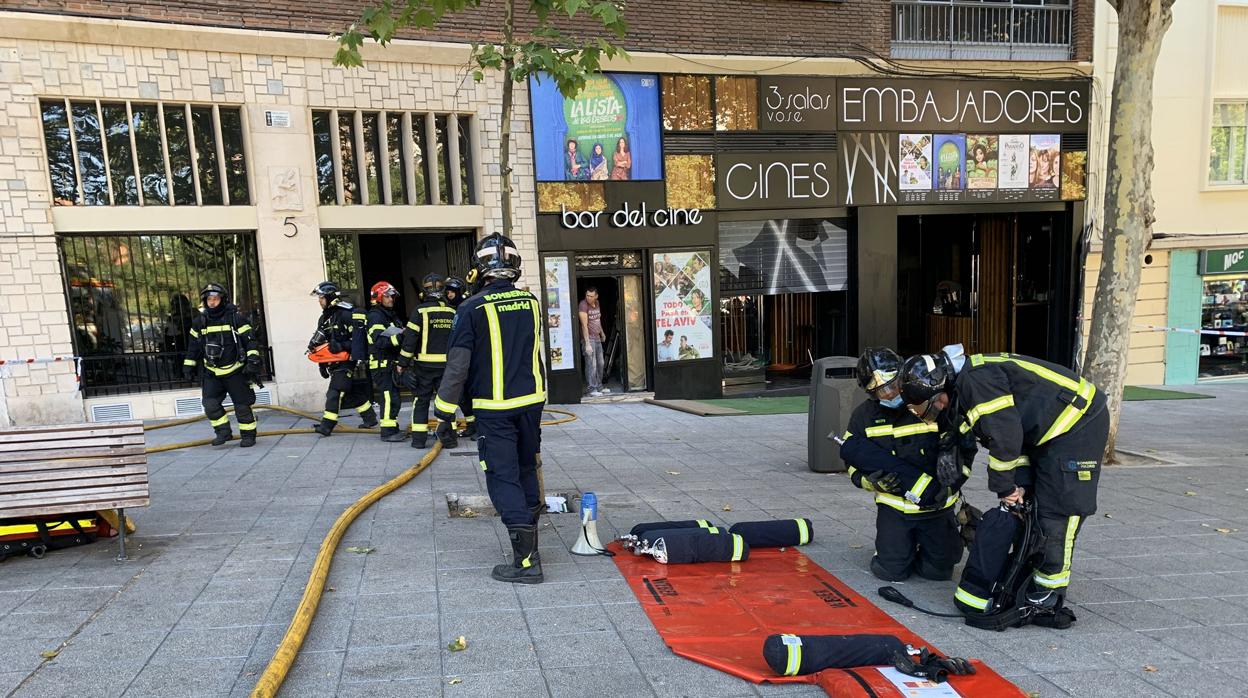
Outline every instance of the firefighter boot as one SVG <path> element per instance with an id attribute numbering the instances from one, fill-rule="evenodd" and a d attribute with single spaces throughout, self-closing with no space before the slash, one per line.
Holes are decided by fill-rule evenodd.
<path id="1" fill-rule="evenodd" d="M 383 442 L 396 443 L 406 441 L 407 437 L 394 427 L 384 427 L 381 431 L 380 437 Z"/>
<path id="2" fill-rule="evenodd" d="M 457 435 L 462 438 L 471 439 L 475 439 L 477 431 L 475 420 L 467 420 L 465 427 L 462 431 L 457 432 Z"/>
<path id="3" fill-rule="evenodd" d="M 508 532 L 513 554 L 513 561 L 495 566 L 491 575 L 493 579 L 504 582 L 530 584 L 542 583 L 544 578 L 539 560 L 534 559 L 538 544 L 538 535 L 536 526 L 526 526 L 524 527 L 509 527 Z"/>
<path id="4" fill-rule="evenodd" d="M 231 439 L 232 434 L 229 424 L 225 424 L 215 428 L 215 436 L 211 443 L 214 446 L 219 446 L 224 444 Z"/>
<path id="5" fill-rule="evenodd" d="M 239 446 L 242 448 L 246 448 L 253 447 L 256 442 L 256 434 L 255 430 L 240 431 L 241 438 Z"/>
<path id="6" fill-rule="evenodd" d="M 411 447 L 417 449 L 421 449 L 426 447 L 428 439 L 428 431 L 420 431 L 418 432 L 414 431 L 411 435 Z"/>
<path id="7" fill-rule="evenodd" d="M 361 414 L 362 421 L 362 428 L 369 429 L 377 427 L 379 425 L 379 421 L 374 409 L 370 407 L 369 410 Z"/>
<path id="8" fill-rule="evenodd" d="M 322 419 L 320 423 L 313 428 L 313 431 L 324 437 L 327 437 L 331 435 L 337 423 L 336 421 L 326 419 Z"/>
<path id="9" fill-rule="evenodd" d="M 529 508 L 533 521 L 533 527 L 540 527 L 540 516 L 546 509 L 545 503 L 542 503 Z M 532 554 L 531 559 L 532 562 L 540 565 L 540 551 L 535 548 Z"/>

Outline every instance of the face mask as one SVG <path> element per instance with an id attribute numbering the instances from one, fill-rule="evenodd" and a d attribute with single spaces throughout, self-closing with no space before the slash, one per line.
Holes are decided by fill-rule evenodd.
<path id="1" fill-rule="evenodd" d="M 881 400 L 880 404 L 885 407 L 892 409 L 899 409 L 903 404 L 903 398 L 899 395 L 887 400 Z"/>

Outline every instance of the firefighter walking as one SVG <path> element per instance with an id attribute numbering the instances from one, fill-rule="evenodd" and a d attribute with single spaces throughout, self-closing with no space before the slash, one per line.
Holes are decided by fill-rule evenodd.
<path id="1" fill-rule="evenodd" d="M 402 333 L 397 369 L 414 395 L 411 423 L 411 448 L 423 448 L 427 445 L 429 409 L 447 361 L 447 348 L 456 311 L 443 301 L 445 281 L 441 274 L 429 273 L 422 280 L 420 294 L 421 303 L 414 309 Z"/>
<path id="2" fill-rule="evenodd" d="M 398 430 L 398 418 L 401 405 L 396 361 L 399 357 L 402 322 L 394 307 L 398 292 L 393 285 L 386 281 L 381 281 L 373 285 L 370 294 L 372 305 L 367 315 L 367 339 L 369 347 L 369 370 L 375 389 L 380 398 L 380 439 L 386 442 L 403 442 L 407 437 Z"/>
<path id="3" fill-rule="evenodd" d="M 513 285 L 520 272 L 521 259 L 512 240 L 495 233 L 477 243 L 474 272 L 484 287 L 463 303 L 455 317 L 445 371 L 435 402 L 439 439 L 455 440 L 451 423 L 458 404 L 470 402 L 476 415 L 478 456 L 491 501 L 507 528 L 513 561 L 495 566 L 491 577 L 504 582 L 535 584 L 544 581 L 538 550 L 537 518 L 542 504 L 537 474 L 537 456 L 540 445 L 540 420 L 546 396 L 545 371 L 540 351 L 541 313 L 536 296 Z"/>
<path id="4" fill-rule="evenodd" d="M 232 436 L 229 420 L 222 403 L 227 394 L 233 402 L 236 416 L 239 423 L 240 447 L 255 446 L 257 425 L 252 409 L 256 399 L 250 383 L 259 383 L 260 357 L 253 328 L 229 300 L 229 296 L 222 284 L 208 283 L 201 292 L 202 312 L 194 317 L 191 324 L 189 346 L 184 362 L 184 373 L 188 381 L 200 377 L 202 381 L 202 406 L 216 434 L 211 444 L 217 446 L 226 443 Z"/>
<path id="5" fill-rule="evenodd" d="M 1096 497 L 1103 453 L 1108 439 L 1109 415 L 1105 398 L 1094 385 L 1064 367 L 1029 357 L 1007 353 L 964 356 L 959 345 L 935 354 L 912 357 L 902 367 L 902 394 L 912 412 L 929 423 L 947 409 L 962 433 L 972 433 L 989 451 L 989 487 L 1005 505 L 1017 504 L 1026 498 L 1033 501 L 1044 537 L 1043 561 L 1034 569 L 1026 593 L 1026 605 L 1031 623 L 1063 629 L 1076 619 L 1063 603 L 1071 577 L 1073 549 L 1084 520 L 1096 512 Z M 972 610 L 984 610 L 989 601 L 959 587 L 955 600 Z"/>
<path id="6" fill-rule="evenodd" d="M 458 277 L 452 276 L 447 278 L 444 293 L 446 302 L 451 308 L 458 309 L 469 295 L 466 283 Z M 464 401 L 459 405 L 460 411 L 464 415 L 465 427 L 462 431 L 457 432 L 457 437 L 475 439 L 476 431 L 475 416 L 471 407 L 470 401 Z"/>
<path id="7" fill-rule="evenodd" d="M 322 310 L 316 330 L 308 347 L 309 357 L 320 365 L 321 376 L 329 379 L 325 407 L 321 421 L 313 430 L 324 436 L 330 436 L 338 423 L 341 409 L 353 409 L 362 417 L 364 428 L 372 428 L 379 424 L 371 402 L 371 389 L 366 366 L 368 356 L 365 325 L 366 314 L 358 310 L 342 295 L 336 285 L 327 281 L 317 285 L 310 294 L 317 297 Z"/>

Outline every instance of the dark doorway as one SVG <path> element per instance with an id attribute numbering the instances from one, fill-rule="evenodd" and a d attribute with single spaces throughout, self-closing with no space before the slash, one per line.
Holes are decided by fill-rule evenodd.
<path id="1" fill-rule="evenodd" d="M 405 318 L 419 302 L 420 281 L 429 273 L 464 277 L 472 259 L 472 233 L 440 233 L 414 232 L 397 233 L 359 234 L 358 239 L 362 280 L 362 298 L 358 299 L 362 305 L 367 305 L 369 289 L 378 281 L 385 280 L 396 286 L 401 294 L 396 306 Z"/>
<path id="2" fill-rule="evenodd" d="M 607 337 L 603 344 L 604 358 L 604 372 L 602 384 L 614 394 L 624 392 L 626 383 L 625 374 L 624 345 L 621 318 L 623 312 L 619 279 L 612 276 L 578 276 L 577 281 L 577 329 L 576 334 L 583 345 L 585 339 L 585 335 L 580 325 L 579 312 L 580 302 L 584 300 L 586 292 L 592 288 L 597 290 L 603 330 Z M 583 369 L 582 378 L 583 389 L 588 390 Z M 584 364 L 584 352 L 582 346 L 582 367 Z"/>

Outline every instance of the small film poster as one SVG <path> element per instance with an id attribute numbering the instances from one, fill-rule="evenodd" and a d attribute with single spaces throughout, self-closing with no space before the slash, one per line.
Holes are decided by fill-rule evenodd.
<path id="1" fill-rule="evenodd" d="M 998 189 L 1027 189 L 1029 182 L 1029 156 L 1028 152 L 1029 140 L 1028 135 L 1001 135 L 998 140 Z"/>
<path id="2" fill-rule="evenodd" d="M 1031 135 L 1030 140 L 1029 173 L 1029 187 L 1035 189 L 1059 189 L 1061 171 L 1060 162 L 1060 135 Z"/>
<path id="3" fill-rule="evenodd" d="M 901 190 L 932 190 L 932 134 L 900 134 L 899 153 L 899 186 Z"/>
<path id="4" fill-rule="evenodd" d="M 997 189 L 998 177 L 998 135 L 966 135 L 966 173 L 967 189 Z"/>
<path id="5" fill-rule="evenodd" d="M 966 138 L 964 134 L 936 134 L 935 139 L 936 177 L 936 190 L 960 190 L 966 187 Z"/>

